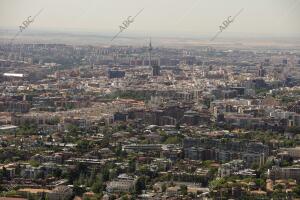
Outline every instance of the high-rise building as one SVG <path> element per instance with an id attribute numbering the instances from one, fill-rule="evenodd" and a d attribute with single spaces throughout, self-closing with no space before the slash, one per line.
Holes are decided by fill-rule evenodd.
<path id="1" fill-rule="evenodd" d="M 151 40 L 150 38 L 149 49 L 148 47 L 149 55 L 149 67 L 153 66 L 152 65 L 151 60 L 152 62 L 152 49 L 153 51 Z"/>
<path id="2" fill-rule="evenodd" d="M 152 49 L 153 51 L 151 40 L 150 41 L 149 46 L 148 51 L 149 49 L 149 66 L 152 67 L 152 76 L 159 76 L 160 74 L 160 70 L 159 61 L 157 62 L 153 62 L 152 59 Z"/>
<path id="3" fill-rule="evenodd" d="M 260 65 L 258 72 L 259 77 L 265 77 L 266 75 L 266 70 L 262 67 L 264 66 Z"/>
<path id="4" fill-rule="evenodd" d="M 283 61 L 283 65 L 287 65 L 288 64 L 288 60 L 287 59 L 283 59 L 282 63 Z"/>
<path id="5" fill-rule="evenodd" d="M 152 76 L 159 76 L 160 74 L 160 66 L 155 64 L 155 65 L 152 66 Z"/>
<path id="6" fill-rule="evenodd" d="M 271 62 L 269 58 L 268 58 L 264 59 L 264 61 L 262 63 L 263 66 L 270 66 L 271 64 Z"/>

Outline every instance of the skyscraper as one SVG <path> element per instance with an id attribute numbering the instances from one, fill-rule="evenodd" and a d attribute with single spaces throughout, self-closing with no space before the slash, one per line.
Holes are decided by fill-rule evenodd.
<path id="1" fill-rule="evenodd" d="M 153 51 L 151 40 L 150 38 L 149 49 L 148 47 L 149 55 L 149 66 L 152 67 L 152 76 L 159 76 L 160 74 L 160 69 L 159 62 L 154 62 L 153 64 L 152 57 L 152 49 Z"/>
<path id="2" fill-rule="evenodd" d="M 149 49 L 148 47 L 149 55 L 149 67 L 153 66 L 152 65 L 151 60 L 152 62 L 152 49 L 153 51 L 151 40 L 150 38 Z"/>
<path id="3" fill-rule="evenodd" d="M 152 76 L 159 76 L 160 74 L 160 66 L 156 64 L 152 66 Z"/>
<path id="4" fill-rule="evenodd" d="M 259 67 L 258 73 L 259 77 L 265 77 L 266 75 L 266 71 L 263 67 L 263 65 L 262 63 Z"/>

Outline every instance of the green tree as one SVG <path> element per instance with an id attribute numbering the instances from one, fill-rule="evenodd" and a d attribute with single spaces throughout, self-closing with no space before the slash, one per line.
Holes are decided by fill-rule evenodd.
<path id="1" fill-rule="evenodd" d="M 88 184 L 86 185 L 91 186 L 92 186 L 96 179 L 97 171 L 96 173 L 96 168 L 93 168 L 90 175 L 88 180 Z"/>
<path id="2" fill-rule="evenodd" d="M 187 186 L 185 185 L 180 185 L 180 191 L 182 195 L 187 195 Z"/>
<path id="3" fill-rule="evenodd" d="M 74 184 L 73 189 L 74 194 L 79 196 L 83 196 L 81 195 L 86 191 L 85 188 L 82 187 L 77 184 Z"/>
<path id="4" fill-rule="evenodd" d="M 102 178 L 101 177 L 97 177 L 97 178 L 93 185 L 92 184 L 92 188 L 91 188 L 94 193 L 102 193 L 103 189 L 103 185 Z"/>
<path id="5" fill-rule="evenodd" d="M 216 179 L 212 181 L 209 183 L 209 187 L 212 189 L 220 189 L 226 182 L 227 181 L 223 178 L 219 178 L 221 179 Z"/>
<path id="6" fill-rule="evenodd" d="M 166 184 L 164 182 L 161 187 L 163 193 L 164 192 L 165 192 L 167 188 Z"/>
<path id="7" fill-rule="evenodd" d="M 143 189 L 144 190 L 146 189 L 146 185 L 145 181 L 146 183 L 146 179 L 143 175 L 142 177 L 139 177 L 136 182 L 135 185 L 135 193 L 137 194 L 141 194 Z"/>
<path id="8" fill-rule="evenodd" d="M 67 126 L 67 130 L 70 135 L 76 136 L 80 131 L 79 127 L 75 125 L 71 124 Z"/>
<path id="9" fill-rule="evenodd" d="M 37 124 L 32 122 L 27 121 L 22 125 L 20 126 L 17 132 L 17 134 L 24 135 L 33 135 L 37 134 Z"/>
<path id="10" fill-rule="evenodd" d="M 293 192 L 296 197 L 300 197 L 300 185 L 297 185 L 293 190 Z"/>
<path id="11" fill-rule="evenodd" d="M 109 169 L 106 167 L 105 167 L 102 172 L 102 178 L 104 182 L 108 181 L 109 179 Z"/>
<path id="12" fill-rule="evenodd" d="M 85 140 L 81 140 L 77 142 L 77 147 L 75 148 L 77 148 L 79 152 L 84 153 L 88 151 L 91 147 L 91 145 L 89 141 Z"/>
<path id="13" fill-rule="evenodd" d="M 57 178 L 60 178 L 62 174 L 62 170 L 58 168 L 55 168 L 53 171 L 53 176 Z"/>
<path id="14" fill-rule="evenodd" d="M 171 136 L 169 137 L 168 137 L 164 143 L 167 144 L 178 144 L 182 142 L 181 138 L 180 138 L 177 136 Z"/>
<path id="15" fill-rule="evenodd" d="M 136 169 L 136 164 L 134 159 L 130 159 L 132 160 L 129 160 L 128 167 L 128 172 L 130 173 L 134 173 Z"/>
<path id="16" fill-rule="evenodd" d="M 260 187 L 261 189 L 265 188 L 265 184 L 266 186 L 265 182 L 266 184 L 265 180 L 261 179 L 256 179 L 255 181 L 256 185 Z"/>

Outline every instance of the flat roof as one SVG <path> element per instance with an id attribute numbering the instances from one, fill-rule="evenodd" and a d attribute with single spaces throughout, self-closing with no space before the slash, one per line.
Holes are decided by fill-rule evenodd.
<path id="1" fill-rule="evenodd" d="M 16 73 L 5 73 L 2 75 L 6 76 L 17 77 L 24 77 L 24 74 Z"/>
<path id="2" fill-rule="evenodd" d="M 17 190 L 21 192 L 37 193 L 45 193 L 43 192 L 47 193 L 51 192 L 51 190 L 45 189 L 36 189 L 28 188 L 25 188 Z"/>
<path id="3" fill-rule="evenodd" d="M 4 126 L 0 126 L 0 130 L 6 130 L 18 128 L 18 126 L 10 125 L 2 125 Z"/>

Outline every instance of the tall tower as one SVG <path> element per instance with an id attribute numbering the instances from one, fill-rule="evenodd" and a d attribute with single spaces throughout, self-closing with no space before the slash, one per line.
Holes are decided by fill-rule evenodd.
<path id="1" fill-rule="evenodd" d="M 151 63 L 152 61 L 152 52 L 153 48 L 152 47 L 151 39 L 150 37 L 149 49 L 148 47 L 149 55 L 149 67 L 153 66 L 152 65 Z"/>
<path id="2" fill-rule="evenodd" d="M 149 53 L 149 67 L 152 67 L 152 76 L 159 76 L 160 74 L 160 65 L 158 60 L 158 62 L 154 61 L 156 62 L 152 62 L 152 49 L 153 51 L 151 40 L 150 38 L 149 49 L 148 47 Z"/>
<path id="3" fill-rule="evenodd" d="M 260 64 L 258 72 L 259 77 L 265 77 L 266 75 L 266 70 L 264 69 L 262 64 Z"/>

